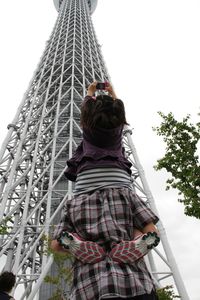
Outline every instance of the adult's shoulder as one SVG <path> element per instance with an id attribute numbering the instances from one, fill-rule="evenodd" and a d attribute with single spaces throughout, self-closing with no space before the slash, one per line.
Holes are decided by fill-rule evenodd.
<path id="1" fill-rule="evenodd" d="M 0 291 L 0 299 L 3 300 L 16 300 L 14 298 L 7 293 L 2 291 Z"/>

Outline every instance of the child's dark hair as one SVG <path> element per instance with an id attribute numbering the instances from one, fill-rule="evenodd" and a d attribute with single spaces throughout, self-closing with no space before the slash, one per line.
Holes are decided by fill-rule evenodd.
<path id="1" fill-rule="evenodd" d="M 4 272 L 0 275 L 0 291 L 5 292 L 10 292 L 14 286 L 16 281 L 16 276 L 11 272 L 6 271 Z"/>
<path id="2" fill-rule="evenodd" d="M 123 103 L 120 99 L 117 99 L 113 100 L 113 98 L 107 95 L 98 95 L 95 100 L 91 99 L 89 100 L 82 106 L 81 111 L 81 119 L 80 119 L 82 128 L 83 127 L 85 127 L 90 129 L 99 127 L 101 128 L 110 129 L 115 128 L 123 124 L 128 124 L 126 120 L 124 104 Z"/>

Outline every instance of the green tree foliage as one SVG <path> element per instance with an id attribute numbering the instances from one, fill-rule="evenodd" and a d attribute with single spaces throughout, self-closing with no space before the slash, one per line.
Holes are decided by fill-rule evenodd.
<path id="1" fill-rule="evenodd" d="M 165 287 L 157 290 L 157 293 L 159 300 L 174 300 L 176 298 L 180 298 L 180 296 L 175 295 L 173 290 L 172 287 L 173 286 L 167 286 Z"/>
<path id="2" fill-rule="evenodd" d="M 180 123 L 175 119 L 172 113 L 165 115 L 161 112 L 158 114 L 164 119 L 159 127 L 152 128 L 158 134 L 156 135 L 162 136 L 166 146 L 166 153 L 164 157 L 158 160 L 155 169 L 158 170 L 164 169 L 171 174 L 171 178 L 167 179 L 166 184 L 167 182 L 166 190 L 173 188 L 178 189 L 180 197 L 178 200 L 184 204 L 185 208 L 185 214 L 189 216 L 193 216 L 200 219 L 200 169 L 199 158 L 196 152 L 197 148 L 197 144 L 200 139 L 200 122 L 194 125 L 190 123 L 190 117 L 188 114 Z"/>
<path id="3" fill-rule="evenodd" d="M 45 282 L 55 286 L 55 289 L 51 298 L 47 299 L 50 300 L 67 300 L 65 294 L 64 296 L 64 292 L 63 285 L 68 285 L 71 283 L 72 277 L 72 269 L 66 266 L 66 262 L 69 261 L 71 262 L 71 266 L 73 261 L 73 256 L 70 254 L 66 252 L 67 253 L 59 253 L 52 250 L 50 246 L 51 240 L 51 239 L 45 236 L 43 236 L 43 241 L 44 249 L 43 253 L 47 255 L 52 254 L 54 258 L 54 262 L 56 267 L 56 275 L 52 276 L 51 275 L 47 275 L 44 280 Z"/>
<path id="4" fill-rule="evenodd" d="M 63 284 L 66 285 L 66 284 L 69 285 L 71 281 L 72 277 L 72 269 L 68 268 L 66 265 L 66 261 L 72 258 L 71 257 L 69 254 L 61 253 L 56 253 L 51 250 L 53 254 L 54 258 L 54 262 L 56 266 L 57 272 L 58 273 L 54 276 L 47 275 L 44 280 L 45 282 L 50 284 L 55 285 L 55 289 L 51 298 L 48 299 L 51 300 L 66 300 L 66 298 L 64 294 Z"/>
<path id="5" fill-rule="evenodd" d="M 12 227 L 8 225 L 8 223 L 10 220 L 10 218 L 7 218 L 3 220 L 2 221 L 0 224 L 0 235 L 4 235 L 9 233 L 9 231 Z"/>
<path id="6" fill-rule="evenodd" d="M 4 224 L 0 224 L 0 235 L 3 235 L 7 233 L 7 226 Z"/>

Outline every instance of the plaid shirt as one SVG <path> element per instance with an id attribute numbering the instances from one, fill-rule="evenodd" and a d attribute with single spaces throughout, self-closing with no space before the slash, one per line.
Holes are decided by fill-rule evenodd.
<path id="1" fill-rule="evenodd" d="M 82 239 L 94 241 L 103 247 L 108 253 L 114 245 L 122 240 L 132 240 L 133 236 L 134 228 L 141 229 L 147 224 L 151 222 L 157 223 L 158 218 L 135 193 L 127 188 L 110 188 L 99 190 L 90 194 L 85 194 L 77 196 L 66 202 L 63 218 L 54 233 L 56 238 L 64 228 L 70 232 L 76 232 Z M 72 286 L 70 300 L 96 300 L 114 296 L 127 298 L 150 293 L 155 287 L 151 276 L 143 259 L 139 260 L 133 264 L 120 264 L 111 260 L 108 255 L 104 260 L 94 264 L 83 264 L 79 261 L 75 259 L 74 270 L 74 277 Z"/>

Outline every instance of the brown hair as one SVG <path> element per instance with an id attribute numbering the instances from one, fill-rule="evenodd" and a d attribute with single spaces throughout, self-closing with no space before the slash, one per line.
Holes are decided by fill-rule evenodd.
<path id="1" fill-rule="evenodd" d="M 81 119 L 80 119 L 82 127 L 86 127 L 90 129 L 98 127 L 102 128 L 109 129 L 115 128 L 123 124 L 128 124 L 126 120 L 124 104 L 123 103 L 120 99 L 117 99 L 113 100 L 113 98 L 107 95 L 99 95 L 94 99 L 90 98 L 92 99 L 87 100 L 81 108 Z"/>

